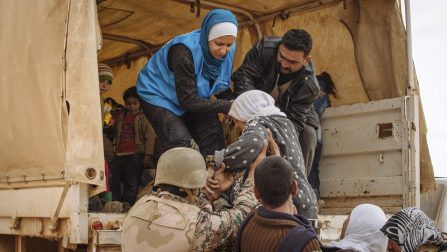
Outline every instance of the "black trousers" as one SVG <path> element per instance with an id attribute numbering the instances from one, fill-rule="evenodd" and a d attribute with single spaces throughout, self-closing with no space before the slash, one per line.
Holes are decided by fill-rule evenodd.
<path id="1" fill-rule="evenodd" d="M 312 166 L 310 173 L 308 177 L 308 181 L 314 190 L 315 193 L 317 197 L 317 199 L 320 199 L 320 192 L 319 187 L 320 189 L 319 169 L 319 164 L 321 156 L 322 147 L 322 143 L 317 143 L 316 149 L 315 150 L 315 154 L 313 159 Z"/>
<path id="2" fill-rule="evenodd" d="M 142 101 L 143 112 L 152 125 L 157 135 L 154 153 L 154 158 L 156 162 L 162 153 L 172 148 L 179 147 L 190 147 L 191 139 L 195 141 L 199 147 L 201 154 L 205 157 L 210 154 L 214 154 L 215 150 L 220 150 L 224 148 L 224 138 L 222 126 L 219 120 L 217 113 L 200 113 L 188 112 L 182 116 L 177 116 L 169 110 L 162 107 L 153 105 L 146 102 Z"/>
<path id="3" fill-rule="evenodd" d="M 119 156 L 115 156 L 112 162 L 109 177 L 110 189 L 112 193 L 112 199 L 115 201 L 124 201 L 129 203 L 132 205 L 135 203 L 138 192 L 139 187 L 143 170 L 143 160 L 144 154 L 130 154 L 132 155 Z M 123 181 L 123 188 L 121 188 L 121 184 Z"/>

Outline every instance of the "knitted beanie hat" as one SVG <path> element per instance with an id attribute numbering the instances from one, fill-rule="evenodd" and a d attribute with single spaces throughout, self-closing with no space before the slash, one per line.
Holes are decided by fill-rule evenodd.
<path id="1" fill-rule="evenodd" d="M 108 65 L 101 63 L 98 64 L 98 69 L 99 81 L 109 80 L 110 82 L 111 83 L 112 83 L 113 75 L 112 69 Z"/>

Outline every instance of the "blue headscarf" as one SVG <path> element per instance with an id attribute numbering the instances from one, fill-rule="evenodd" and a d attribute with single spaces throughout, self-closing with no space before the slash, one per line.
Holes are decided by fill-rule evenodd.
<path id="1" fill-rule="evenodd" d="M 238 26 L 237 20 L 235 16 L 231 11 L 220 9 L 214 9 L 207 14 L 202 22 L 200 40 L 200 44 L 204 58 L 204 67 L 203 76 L 210 80 L 215 80 L 218 76 L 220 67 L 222 63 L 227 56 L 217 59 L 212 56 L 209 51 L 208 45 L 208 41 L 209 33 L 212 27 L 216 24 L 224 22 L 229 22 L 233 23 Z"/>

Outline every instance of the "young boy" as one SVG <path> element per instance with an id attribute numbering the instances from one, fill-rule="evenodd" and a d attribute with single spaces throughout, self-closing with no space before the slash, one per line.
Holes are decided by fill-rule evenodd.
<path id="1" fill-rule="evenodd" d="M 141 176 L 144 168 L 153 168 L 152 158 L 153 154 L 155 139 L 155 134 L 154 130 L 140 108 L 140 102 L 135 85 L 126 90 L 123 95 L 123 99 L 125 102 L 126 112 L 122 114 L 117 118 L 113 143 L 115 153 L 115 157 L 112 162 L 110 176 L 109 180 L 112 193 L 112 199 L 115 201 L 124 201 L 134 205 L 137 195 Z M 122 191 L 121 186 L 122 181 L 124 186 Z"/>

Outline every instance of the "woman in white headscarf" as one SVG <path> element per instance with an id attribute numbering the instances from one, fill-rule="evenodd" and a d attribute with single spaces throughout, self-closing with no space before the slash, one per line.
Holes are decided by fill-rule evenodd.
<path id="1" fill-rule="evenodd" d="M 208 161 L 212 160 L 217 168 L 221 166 L 222 162 L 225 164 L 225 171 L 230 172 L 239 172 L 245 170 L 246 167 L 253 162 L 262 149 L 264 140 L 268 139 L 268 130 L 270 130 L 274 140 L 278 146 L 282 157 L 291 163 L 295 171 L 295 177 L 299 186 L 299 190 L 298 194 L 293 200 L 299 214 L 309 219 L 318 219 L 318 214 L 317 203 L 315 195 L 307 179 L 305 171 L 304 162 L 298 136 L 293 123 L 275 105 L 274 99 L 267 93 L 257 90 L 251 90 L 240 95 L 233 103 L 228 114 L 232 119 L 236 126 L 244 130 L 236 142 L 232 144 L 225 149 L 215 152 L 214 159 L 207 157 Z"/>
<path id="2" fill-rule="evenodd" d="M 336 242 L 332 242 L 327 244 L 329 246 L 338 248 L 342 251 L 371 252 L 386 252 L 387 250 L 388 238 L 379 230 L 386 222 L 386 215 L 380 207 L 372 204 L 362 204 L 355 207 L 348 218 L 344 223 L 340 241 Z"/>

